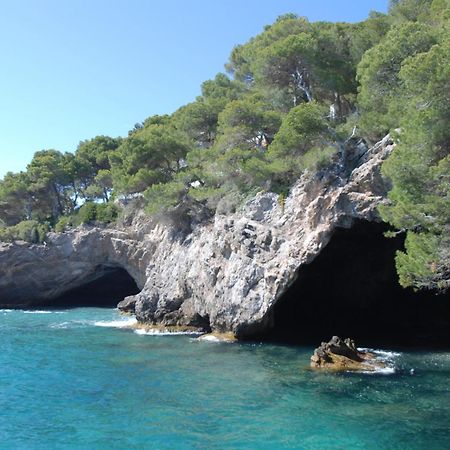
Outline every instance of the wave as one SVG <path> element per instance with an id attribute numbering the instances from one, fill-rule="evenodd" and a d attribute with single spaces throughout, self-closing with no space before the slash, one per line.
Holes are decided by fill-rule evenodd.
<path id="1" fill-rule="evenodd" d="M 398 352 L 376 349 L 368 348 L 358 348 L 358 351 L 365 352 L 369 352 L 375 355 L 377 360 L 385 364 L 387 367 L 380 368 L 370 371 L 364 372 L 362 373 L 377 374 L 384 374 L 388 375 L 396 373 L 396 361 L 402 354 Z"/>
<path id="2" fill-rule="evenodd" d="M 161 336 L 187 335 L 193 335 L 198 336 L 203 334 L 203 333 L 195 331 L 171 331 L 167 330 L 151 329 L 146 330 L 144 329 L 138 329 L 134 331 L 134 333 L 140 335 Z"/>
<path id="3" fill-rule="evenodd" d="M 52 311 L 40 310 L 24 310 L 23 313 L 26 314 L 50 314 L 54 313 Z"/>
<path id="4" fill-rule="evenodd" d="M 102 321 L 98 321 L 94 322 L 94 325 L 100 327 L 122 328 L 129 328 L 133 326 L 138 322 L 135 318 L 128 318 L 130 319 L 122 320 Z"/>
<path id="5" fill-rule="evenodd" d="M 58 323 L 53 323 L 49 325 L 50 328 L 55 329 L 63 329 L 82 328 L 94 325 L 93 321 L 85 320 L 73 320 L 71 321 L 66 321 Z"/>

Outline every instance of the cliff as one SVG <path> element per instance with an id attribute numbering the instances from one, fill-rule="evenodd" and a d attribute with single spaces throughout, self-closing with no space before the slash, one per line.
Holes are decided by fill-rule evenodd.
<path id="1" fill-rule="evenodd" d="M 378 221 L 377 206 L 386 199 L 387 187 L 380 173 L 380 166 L 394 147 L 388 136 L 370 149 L 361 144 L 349 145 L 330 170 L 313 175 L 305 173 L 298 181 L 282 205 L 275 193 L 259 193 L 238 212 L 227 216 L 217 214 L 211 221 L 196 225 L 188 235 L 177 232 L 172 225 L 153 222 L 139 214 L 129 226 L 118 229 L 103 229 L 85 226 L 62 234 L 50 233 L 45 245 L 28 245 L 24 243 L 0 244 L 0 306 L 5 307 L 20 307 L 51 302 L 64 293 L 100 278 L 111 268 L 123 268 L 133 277 L 141 291 L 134 297 L 136 317 L 140 322 L 209 327 L 218 331 L 232 331 L 239 337 L 251 336 L 269 327 L 273 306 L 295 279 L 300 268 L 313 260 L 327 244 L 337 228 L 350 228 L 355 220 Z"/>

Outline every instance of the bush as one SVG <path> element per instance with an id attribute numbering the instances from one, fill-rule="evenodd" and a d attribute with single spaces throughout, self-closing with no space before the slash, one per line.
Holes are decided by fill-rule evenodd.
<path id="1" fill-rule="evenodd" d="M 56 224 L 55 227 L 55 231 L 61 233 L 74 226 L 75 224 L 72 216 L 62 216 Z"/>
<path id="2" fill-rule="evenodd" d="M 96 213 L 96 221 L 103 223 L 110 223 L 115 222 L 118 217 L 120 212 L 120 208 L 116 205 L 111 203 L 105 203 L 101 204 L 97 204 Z"/>
<path id="3" fill-rule="evenodd" d="M 14 226 L 0 228 L 0 241 L 9 242 L 13 242 L 17 240 L 20 240 L 35 244 L 44 242 L 46 235 L 49 230 L 49 223 L 40 223 L 36 221 L 32 220 L 23 221 Z"/>
<path id="4" fill-rule="evenodd" d="M 90 223 L 103 223 L 105 224 L 113 222 L 117 219 L 119 215 L 120 209 L 117 205 L 110 203 L 106 203 L 98 204 L 100 203 L 86 202 L 79 210 L 76 218 L 76 222 L 89 224 Z"/>
<path id="5" fill-rule="evenodd" d="M 91 223 L 95 221 L 96 221 L 97 215 L 97 204 L 92 202 L 86 202 L 79 210 L 77 215 L 80 223 Z"/>

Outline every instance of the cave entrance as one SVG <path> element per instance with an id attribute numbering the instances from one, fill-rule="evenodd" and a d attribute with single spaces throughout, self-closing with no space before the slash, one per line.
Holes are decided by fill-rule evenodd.
<path id="1" fill-rule="evenodd" d="M 99 276 L 83 285 L 67 292 L 51 302 L 52 307 L 70 308 L 75 307 L 116 307 L 118 302 L 124 299 L 124 297 L 137 294 L 140 290 L 134 280 L 125 269 L 117 267 L 101 267 L 99 270 Z"/>
<path id="2" fill-rule="evenodd" d="M 366 346 L 381 345 L 450 346 L 450 292 L 444 295 L 436 295 L 430 291 L 417 293 L 410 289 L 404 289 L 399 285 L 394 262 L 395 251 L 403 248 L 404 236 L 385 238 L 384 234 L 389 228 L 384 224 L 359 221 L 350 229 L 337 229 L 331 240 L 314 261 L 300 270 L 297 279 L 277 303 L 272 311 L 272 328 L 265 338 L 269 340 L 295 344 L 317 344 L 336 335 L 354 338 L 358 345 Z"/>

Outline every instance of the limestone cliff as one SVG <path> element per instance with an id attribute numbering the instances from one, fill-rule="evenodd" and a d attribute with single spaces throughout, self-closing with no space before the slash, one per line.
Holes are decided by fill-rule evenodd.
<path id="1" fill-rule="evenodd" d="M 254 334 L 269 326 L 273 307 L 282 294 L 295 279 L 300 266 L 311 262 L 327 244 L 337 227 L 349 228 L 356 219 L 379 221 L 376 208 L 385 199 L 387 188 L 380 172 L 381 163 L 392 151 L 393 143 L 387 138 L 368 150 L 364 145 L 348 145 L 344 153 L 331 169 L 313 176 L 307 173 L 298 180 L 284 204 L 280 204 L 278 196 L 272 193 L 259 193 L 238 212 L 231 215 L 216 215 L 213 220 L 198 225 L 187 235 L 178 233 L 168 224 L 154 223 L 143 216 L 136 217 L 130 225 L 119 230 L 83 227 L 61 234 L 50 234 L 45 245 L 0 244 L 0 306 L 17 307 L 51 301 L 66 291 L 101 277 L 107 268 L 118 267 L 126 269 L 142 291 L 135 296 L 138 321 L 171 325 L 208 325 L 217 331 L 233 331 L 239 338 Z"/>

